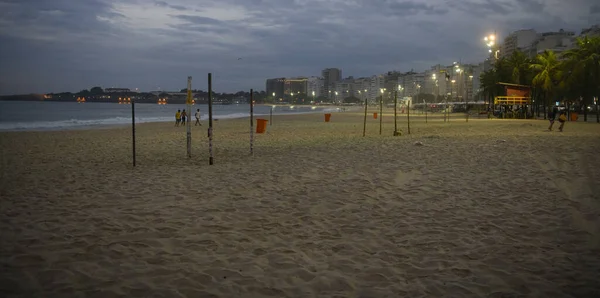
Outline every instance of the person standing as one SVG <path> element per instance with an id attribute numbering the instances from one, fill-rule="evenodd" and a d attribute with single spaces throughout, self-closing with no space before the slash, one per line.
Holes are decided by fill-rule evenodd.
<path id="1" fill-rule="evenodd" d="M 180 125 L 181 119 L 181 112 L 179 109 L 176 113 L 176 121 L 175 125 L 176 127 Z"/>
<path id="2" fill-rule="evenodd" d="M 196 122 L 195 121 L 195 126 L 200 125 L 198 126 L 202 126 L 200 122 L 200 111 L 198 108 L 195 114 Z"/>
<path id="3" fill-rule="evenodd" d="M 183 127 L 186 123 L 187 114 L 185 110 L 183 110 L 183 112 L 181 114 L 181 123 Z"/>

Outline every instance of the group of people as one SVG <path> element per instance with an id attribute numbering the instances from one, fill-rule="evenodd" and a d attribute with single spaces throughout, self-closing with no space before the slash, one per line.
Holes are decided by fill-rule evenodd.
<path id="1" fill-rule="evenodd" d="M 175 126 L 184 126 L 188 120 L 186 119 L 188 118 L 187 113 L 184 108 L 184 110 L 183 111 L 179 110 L 176 113 L 175 118 L 176 116 L 176 121 Z M 200 122 L 200 111 L 198 108 L 195 114 L 195 120 L 196 118 L 195 126 L 199 126 L 203 125 Z"/>
<path id="2" fill-rule="evenodd" d="M 560 124 L 559 129 L 560 133 L 561 132 L 563 131 L 564 125 L 567 119 L 566 113 L 564 110 L 559 112 L 559 108 L 555 106 L 552 110 L 550 110 L 548 114 L 548 118 L 550 122 L 550 125 L 548 129 L 550 131 L 552 131 L 553 126 L 557 116 L 558 116 L 558 120 Z"/>

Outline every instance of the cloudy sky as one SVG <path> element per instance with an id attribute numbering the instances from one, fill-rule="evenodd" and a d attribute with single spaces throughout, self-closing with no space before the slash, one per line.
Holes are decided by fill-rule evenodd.
<path id="1" fill-rule="evenodd" d="M 424 70 L 437 63 L 449 64 L 454 61 L 477 62 L 484 60 L 487 51 L 481 37 L 495 31 L 501 37 L 517 29 L 533 28 L 539 31 L 557 30 L 561 28 L 577 31 L 600 22 L 600 2 L 596 0 L 337 0 L 175 0 L 164 1 L 143 0 L 0 0 L 0 94 L 43 92 L 77 91 L 95 86 L 138 88 L 142 90 L 172 90 L 185 88 L 187 75 L 194 76 L 193 88 L 206 89 L 207 72 L 213 72 L 214 89 L 219 92 L 255 89 L 264 90 L 264 79 L 271 77 L 319 75 L 322 68 L 329 67 L 342 67 L 344 76 L 367 76 L 392 70 Z"/>

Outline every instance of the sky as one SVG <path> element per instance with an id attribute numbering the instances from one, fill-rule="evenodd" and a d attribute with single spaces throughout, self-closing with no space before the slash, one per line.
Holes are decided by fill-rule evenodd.
<path id="1" fill-rule="evenodd" d="M 438 63 L 449 64 L 455 61 L 478 64 L 488 54 L 482 37 L 494 32 L 501 38 L 518 29 L 534 29 L 541 31 L 573 30 L 577 33 L 594 24 L 600 24 L 600 2 L 593 0 L 416 0 L 175 0 L 164 1 L 144 0 L 0 0 L 0 94 L 46 93 L 68 91 L 75 92 L 95 86 L 137 88 L 143 91 L 184 89 L 189 75 L 193 77 L 192 88 L 207 90 L 207 73 L 213 73 L 213 91 L 222 92 L 264 90 L 266 78 L 301 76 L 319 76 L 323 68 L 334 67 L 341 68 L 344 76 L 369 76 L 393 70 L 404 71 L 423 71 Z"/>

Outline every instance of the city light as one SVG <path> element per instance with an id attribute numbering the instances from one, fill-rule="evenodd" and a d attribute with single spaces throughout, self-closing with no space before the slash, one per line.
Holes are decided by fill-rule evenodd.
<path id="1" fill-rule="evenodd" d="M 453 80 L 450 81 L 453 83 L 457 82 L 453 79 Z"/>

